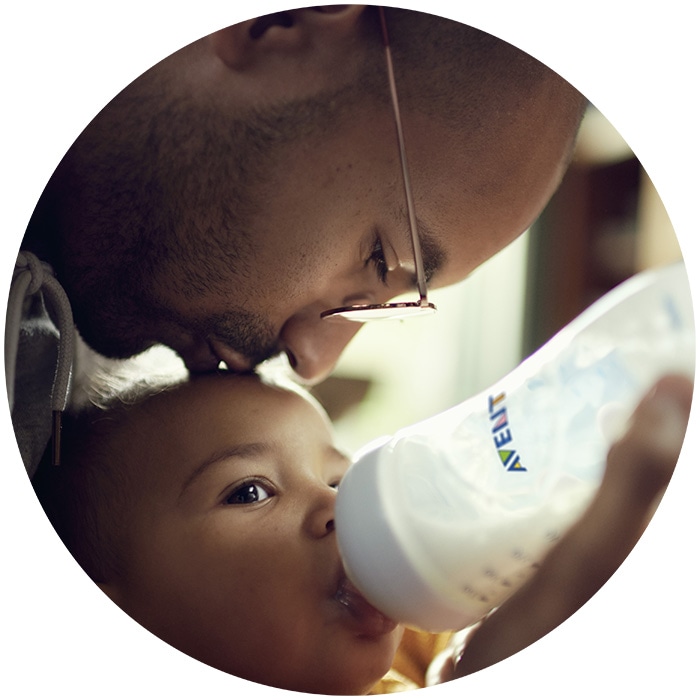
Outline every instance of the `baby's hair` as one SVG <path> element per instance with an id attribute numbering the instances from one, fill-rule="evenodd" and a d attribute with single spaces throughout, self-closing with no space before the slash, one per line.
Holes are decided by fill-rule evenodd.
<path id="1" fill-rule="evenodd" d="M 33 485 L 38 498 L 53 527 L 68 550 L 95 583 L 107 583 L 127 574 L 130 514 L 138 498 L 138 465 L 131 464 L 121 448 L 124 443 L 116 438 L 126 430 L 134 432 L 139 426 L 127 423 L 134 412 L 148 411 L 153 398 L 174 391 L 189 380 L 186 373 L 168 371 L 160 375 L 144 374 L 133 368 L 125 367 L 91 378 L 91 385 L 85 395 L 90 398 L 64 414 L 62 434 L 61 466 L 53 466 L 48 448 L 33 480 Z M 263 384 L 300 395 L 318 407 L 321 414 L 325 413 L 307 391 L 289 378 L 287 367 L 272 361 L 264 364 L 255 376 Z"/>
<path id="2" fill-rule="evenodd" d="M 68 550 L 94 582 L 105 583 L 124 572 L 124 545 L 128 535 L 125 527 L 135 496 L 132 471 L 121 464 L 125 457 L 115 448 L 114 437 L 124 426 L 133 409 L 157 394 L 170 391 L 182 383 L 182 379 L 163 381 L 135 380 L 127 383 L 124 379 L 110 384 L 110 390 L 93 395 L 91 402 L 65 412 L 63 419 L 60 466 L 53 466 L 48 448 L 32 481 L 35 492 L 49 520 Z"/>

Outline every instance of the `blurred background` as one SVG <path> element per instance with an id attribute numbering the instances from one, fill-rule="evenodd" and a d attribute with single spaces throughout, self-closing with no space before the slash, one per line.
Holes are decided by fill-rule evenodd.
<path id="1" fill-rule="evenodd" d="M 336 424 L 341 447 L 352 452 L 373 439 L 430 416 L 464 400 L 494 383 L 605 292 L 636 272 L 680 259 L 681 251 L 665 209 L 643 168 L 616 129 L 592 106 L 584 118 L 574 160 L 558 191 L 534 227 L 456 286 L 429 293 L 440 311 L 432 317 L 369 324 L 352 340 L 332 376 L 313 390 Z"/>

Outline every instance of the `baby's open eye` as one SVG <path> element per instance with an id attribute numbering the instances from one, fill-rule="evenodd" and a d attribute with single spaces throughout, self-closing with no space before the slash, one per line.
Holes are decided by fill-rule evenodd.
<path id="1" fill-rule="evenodd" d="M 239 486 L 227 496 L 225 503 L 232 505 L 241 505 L 250 504 L 266 500 L 273 495 L 272 489 L 256 481 L 257 482 L 249 482 Z"/>

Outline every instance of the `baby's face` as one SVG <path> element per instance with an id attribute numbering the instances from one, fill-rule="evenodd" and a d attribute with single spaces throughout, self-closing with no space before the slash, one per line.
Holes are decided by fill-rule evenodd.
<path id="1" fill-rule="evenodd" d="M 169 394 L 159 396 L 135 413 L 119 446 L 134 469 L 140 494 L 129 526 L 126 575 L 104 587 L 114 600 L 140 623 L 173 646 L 216 668 L 263 684 L 311 692 L 357 694 L 367 691 L 390 667 L 402 630 L 367 604 L 345 578 L 337 548 L 333 522 L 336 487 L 349 463 L 335 448 L 328 423 L 316 408 L 302 397 L 265 386 L 252 377 L 203 376 Z"/>

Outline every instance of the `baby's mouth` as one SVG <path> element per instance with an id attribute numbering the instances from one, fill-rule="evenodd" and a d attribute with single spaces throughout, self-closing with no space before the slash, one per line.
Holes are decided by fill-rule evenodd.
<path id="1" fill-rule="evenodd" d="M 390 633 L 398 626 L 396 622 L 387 617 L 367 602 L 359 591 L 346 576 L 343 576 L 334 596 L 335 601 L 341 605 L 348 614 L 348 618 L 353 629 L 362 637 L 378 637 Z"/>

